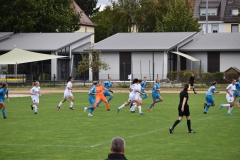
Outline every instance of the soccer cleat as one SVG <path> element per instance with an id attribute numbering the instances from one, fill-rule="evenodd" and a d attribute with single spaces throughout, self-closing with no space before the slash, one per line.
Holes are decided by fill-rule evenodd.
<path id="1" fill-rule="evenodd" d="M 131 111 L 131 113 L 135 113 L 135 111 Z"/>
<path id="2" fill-rule="evenodd" d="M 204 108 L 203 106 L 204 110 L 207 106 L 206 102 L 205 104 L 204 102 Z"/>
<path id="3" fill-rule="evenodd" d="M 31 109 L 33 110 L 33 105 L 31 105 Z"/>
<path id="4" fill-rule="evenodd" d="M 142 112 L 140 113 L 138 114 L 140 115 L 144 115 L 146 113 Z"/>
<path id="5" fill-rule="evenodd" d="M 171 134 L 173 133 L 173 129 L 171 128 L 169 128 L 170 135 Z"/>
<path id="6" fill-rule="evenodd" d="M 93 115 L 89 113 L 88 116 L 93 116 Z"/>
<path id="7" fill-rule="evenodd" d="M 205 114 L 207 114 L 207 112 L 202 113 Z"/>
<path id="8" fill-rule="evenodd" d="M 34 114 L 37 114 L 37 112 L 34 112 Z"/>
<path id="9" fill-rule="evenodd" d="M 232 115 L 232 114 L 228 112 L 227 115 Z"/>
<path id="10" fill-rule="evenodd" d="M 60 108 L 61 107 L 57 106 L 57 109 L 60 110 Z"/>
<path id="11" fill-rule="evenodd" d="M 3 119 L 6 119 L 8 117 L 3 117 Z"/>
<path id="12" fill-rule="evenodd" d="M 74 110 L 76 110 L 72 107 L 71 107 L 68 109 Z"/>
<path id="13" fill-rule="evenodd" d="M 197 92 L 194 92 L 194 94 L 197 94 Z"/>
<path id="14" fill-rule="evenodd" d="M 189 131 L 187 132 L 189 133 L 197 133 L 195 131 L 191 130 Z"/>
<path id="15" fill-rule="evenodd" d="M 152 111 L 152 108 L 148 108 L 149 111 Z"/>
<path id="16" fill-rule="evenodd" d="M 84 112 L 86 112 L 87 108 L 88 107 L 84 107 Z"/>
<path id="17" fill-rule="evenodd" d="M 111 111 L 111 109 L 107 109 L 107 111 Z"/>
<path id="18" fill-rule="evenodd" d="M 117 111 L 119 114 L 120 110 L 117 106 Z"/>
<path id="19" fill-rule="evenodd" d="M 223 104 L 222 103 L 219 107 L 219 110 L 223 108 Z"/>

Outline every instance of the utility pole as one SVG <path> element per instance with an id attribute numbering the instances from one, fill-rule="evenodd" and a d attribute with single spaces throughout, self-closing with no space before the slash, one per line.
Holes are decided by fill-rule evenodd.
<path id="1" fill-rule="evenodd" d="M 208 0 L 206 0 L 206 35 L 208 32 Z"/>

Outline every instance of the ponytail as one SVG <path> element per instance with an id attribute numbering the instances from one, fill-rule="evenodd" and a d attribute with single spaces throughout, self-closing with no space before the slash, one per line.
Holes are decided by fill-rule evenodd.
<path id="1" fill-rule="evenodd" d="M 185 84 L 184 87 L 183 91 L 188 91 L 189 85 L 190 84 Z"/>
<path id="2" fill-rule="evenodd" d="M 67 83 L 74 77 L 70 76 L 67 80 Z"/>

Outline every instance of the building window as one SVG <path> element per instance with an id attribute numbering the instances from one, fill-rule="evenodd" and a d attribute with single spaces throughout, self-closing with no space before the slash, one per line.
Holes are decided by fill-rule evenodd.
<path id="1" fill-rule="evenodd" d="M 239 28 L 238 24 L 231 24 L 231 32 L 234 33 L 239 32 Z"/>
<path id="2" fill-rule="evenodd" d="M 216 24 L 212 24 L 212 33 L 218 33 L 218 25 Z"/>
<path id="3" fill-rule="evenodd" d="M 233 0 L 227 0 L 228 3 L 233 3 Z"/>
<path id="4" fill-rule="evenodd" d="M 218 8 L 208 8 L 208 15 L 212 16 L 216 16 L 218 12 Z M 200 8 L 200 14 L 201 16 L 205 16 L 206 14 L 206 8 Z"/>
<path id="5" fill-rule="evenodd" d="M 238 16 L 239 12 L 238 14 L 238 9 L 232 9 L 232 15 Z"/>

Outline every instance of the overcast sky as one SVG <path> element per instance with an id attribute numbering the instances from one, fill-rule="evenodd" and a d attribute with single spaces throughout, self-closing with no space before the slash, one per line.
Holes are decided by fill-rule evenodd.
<path id="1" fill-rule="evenodd" d="M 106 5 L 110 4 L 109 0 L 98 0 L 98 2 L 97 6 L 100 6 L 101 4 L 101 6 L 100 10 L 104 10 L 103 9 Z"/>

